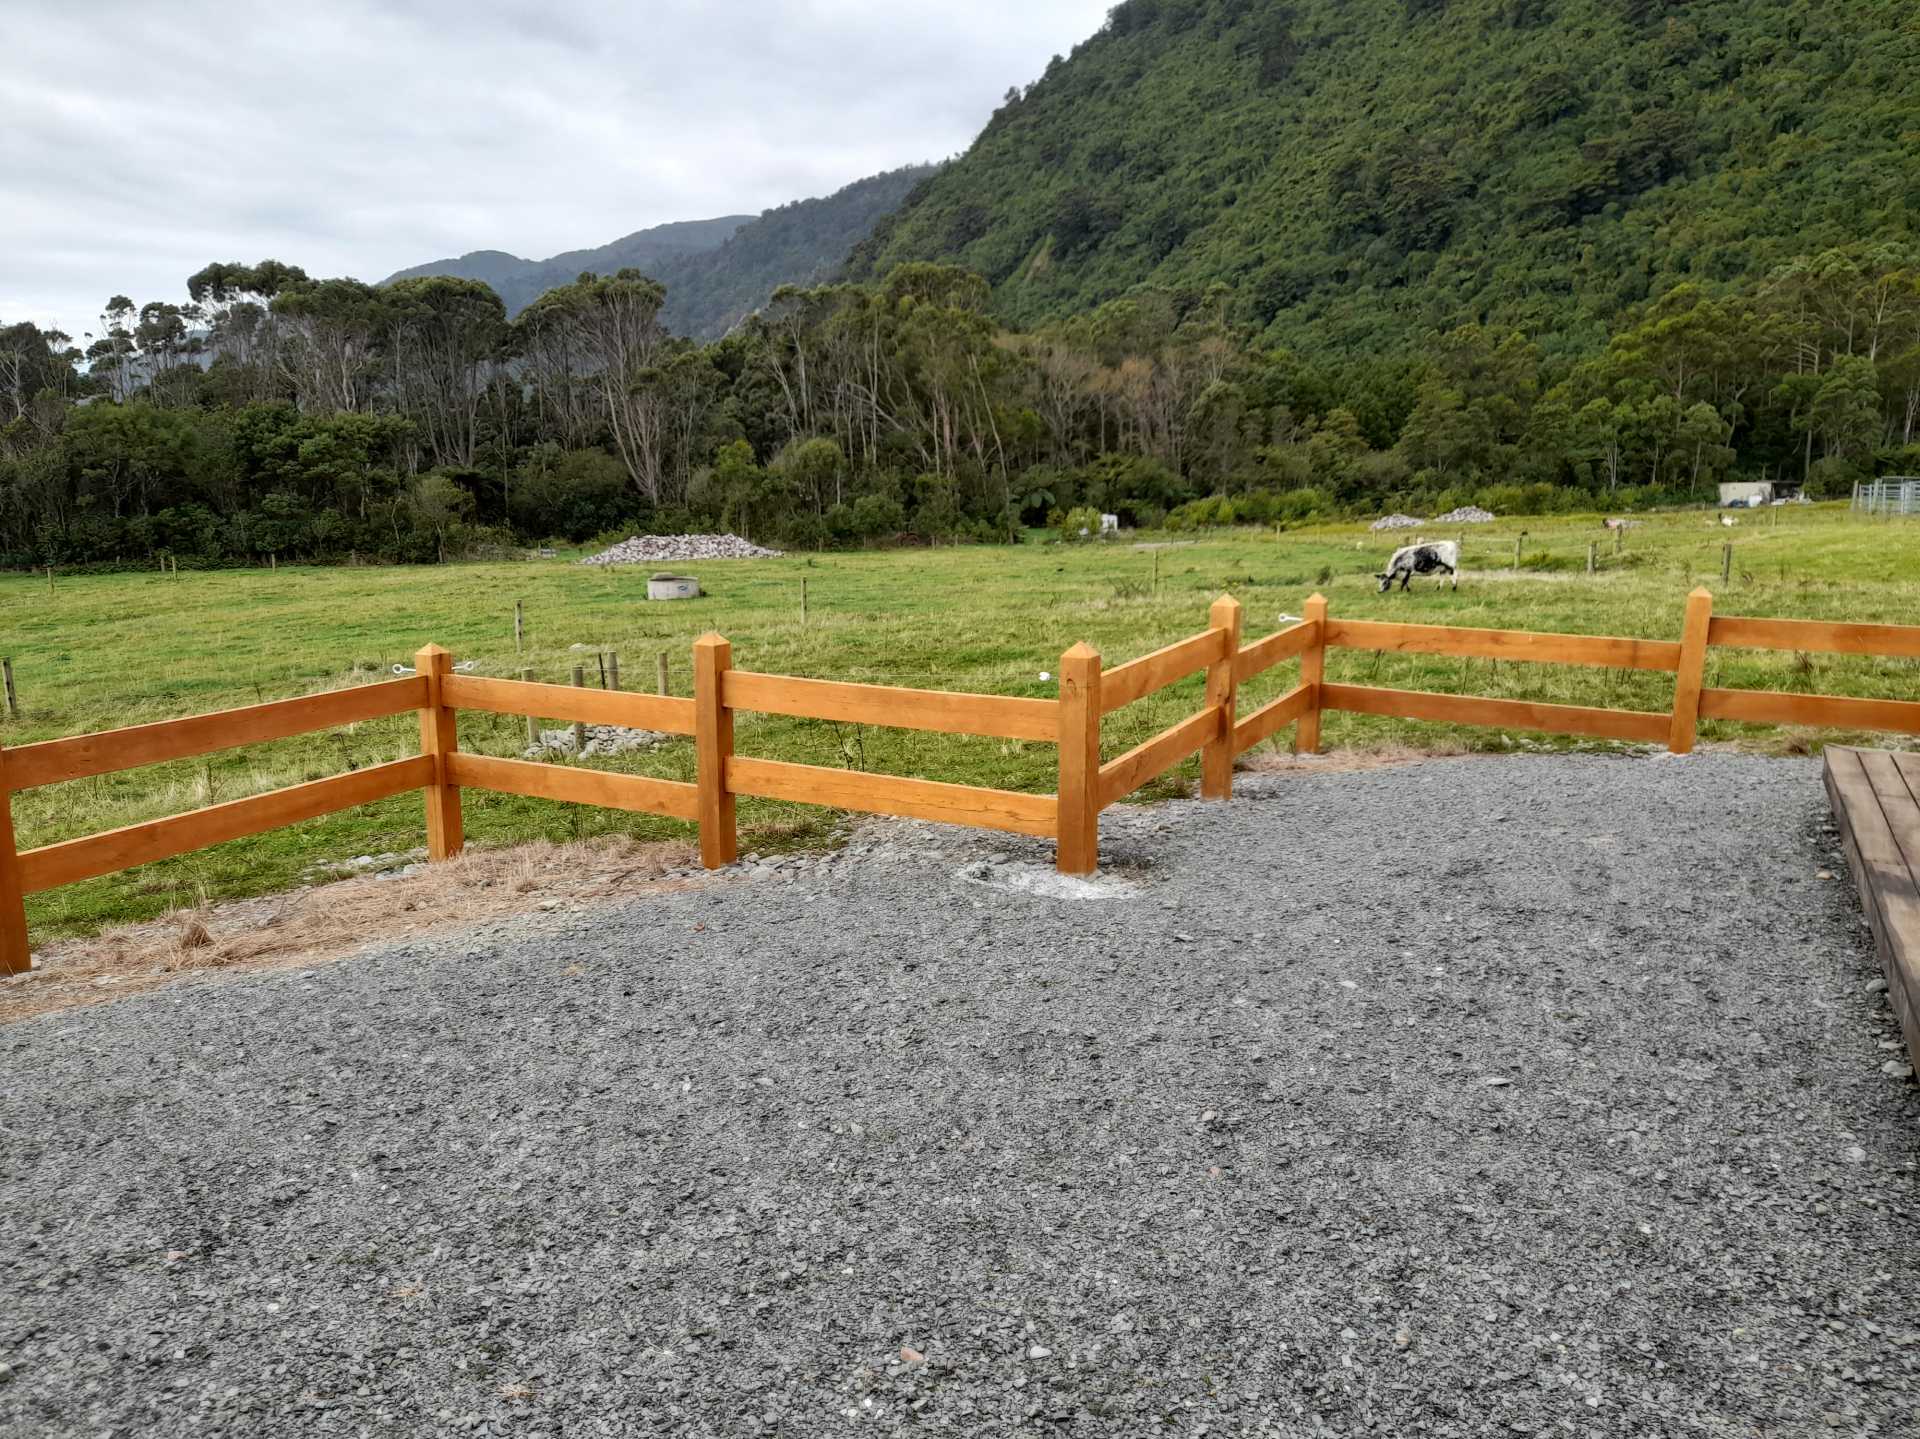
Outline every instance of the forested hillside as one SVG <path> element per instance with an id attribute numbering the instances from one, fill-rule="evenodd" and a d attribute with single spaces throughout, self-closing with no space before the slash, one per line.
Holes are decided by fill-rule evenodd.
<path id="1" fill-rule="evenodd" d="M 1687 282 L 1718 293 L 1758 279 L 1792 257 L 1850 241 L 1910 241 L 1920 208 L 1920 22 L 1904 0 L 1128 0 L 1101 31 L 1004 104 L 969 151 L 928 184 L 854 255 L 852 278 L 873 279 L 905 260 L 961 262 L 989 277 L 998 315 L 1022 326 L 1082 313 L 1145 282 L 1195 297 L 1223 285 L 1231 319 L 1272 342 L 1328 354 L 1409 353 L 1428 335 L 1469 321 L 1525 331 L 1552 357 L 1596 350 L 1622 311 Z"/>
<path id="2" fill-rule="evenodd" d="M 908 166 L 856 181 L 830 196 L 796 201 L 766 212 L 742 226 L 718 248 L 681 254 L 644 269 L 667 288 L 664 322 L 676 333 L 700 339 L 716 339 L 765 302 L 782 285 L 810 286 L 836 276 L 851 248 L 864 239 L 881 219 L 897 208 L 914 186 L 935 172 L 934 165 Z M 618 266 L 589 267 L 606 274 Z"/>
<path id="3" fill-rule="evenodd" d="M 668 298 L 662 321 L 673 332 L 701 339 L 715 339 L 767 300 L 783 284 L 811 285 L 835 275 L 848 253 L 936 167 L 909 166 L 856 181 L 830 196 L 795 201 L 755 216 L 741 216 L 657 226 L 595 249 L 572 251 L 536 262 L 498 251 L 480 251 L 403 270 L 382 283 L 441 274 L 483 281 L 500 296 L 511 319 L 547 291 L 571 283 L 583 273 L 610 274 L 636 267 L 666 286 Z"/>

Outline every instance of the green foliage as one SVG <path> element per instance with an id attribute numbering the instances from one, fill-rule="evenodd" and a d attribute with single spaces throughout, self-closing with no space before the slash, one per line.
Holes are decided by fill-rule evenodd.
<path id="1" fill-rule="evenodd" d="M 1101 534 L 1101 512 L 1097 509 L 1082 506 L 1061 513 L 1055 526 L 1061 539 L 1071 542 L 1097 540 Z"/>
<path id="2" fill-rule="evenodd" d="M 875 280 L 906 260 L 962 262 L 992 279 L 997 313 L 1023 327 L 1077 316 L 1145 284 L 1191 299 L 1223 283 L 1235 321 L 1263 332 L 1263 341 L 1332 356 L 1418 350 L 1428 332 L 1473 323 L 1532 335 L 1556 358 L 1597 350 L 1621 310 L 1690 283 L 1719 295 L 1797 256 L 1868 239 L 1910 243 L 1915 235 L 1911 115 L 1920 111 L 1920 34 L 1898 0 L 1692 0 L 1683 10 L 1632 0 L 1291 0 L 1285 5 L 1234 0 L 1135 0 L 1030 87 L 1012 94 L 968 152 L 925 183 L 853 253 L 850 277 Z"/>

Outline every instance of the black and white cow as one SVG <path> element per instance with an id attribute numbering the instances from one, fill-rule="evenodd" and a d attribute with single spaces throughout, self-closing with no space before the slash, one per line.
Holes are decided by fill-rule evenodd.
<path id="1" fill-rule="evenodd" d="M 1397 577 L 1404 593 L 1414 576 L 1434 574 L 1444 570 L 1452 577 L 1452 586 L 1457 590 L 1459 557 L 1458 541 L 1421 542 L 1398 549 L 1393 554 L 1385 572 L 1377 575 L 1380 593 L 1388 591 Z"/>

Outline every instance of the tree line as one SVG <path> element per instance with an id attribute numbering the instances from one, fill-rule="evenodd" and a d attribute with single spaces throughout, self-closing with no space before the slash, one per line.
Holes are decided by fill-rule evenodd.
<path id="1" fill-rule="evenodd" d="M 1535 338 L 1469 323 L 1376 359 L 1325 359 L 1261 347 L 1232 321 L 1231 291 L 1137 290 L 1066 321 L 1018 332 L 995 322 L 986 280 L 958 266 L 907 263 L 876 283 L 787 288 L 727 337 L 701 346 L 666 330 L 663 286 L 637 271 L 579 276 L 508 320 L 500 299 L 480 281 L 428 276 L 377 288 L 349 279 L 315 279 L 281 262 L 210 265 L 190 278 L 186 305 L 112 298 L 88 343 L 25 323 L 0 329 L 0 563 L 16 566 L 364 557 L 427 562 L 495 545 L 588 540 L 618 531 L 727 528 L 792 547 L 1003 540 L 1090 508 L 1138 525 L 1283 524 L 1398 509 L 1430 513 L 1473 502 L 1502 514 L 1703 502 L 1724 478 L 1775 479 L 1836 496 L 1875 470 L 1920 473 L 1920 259 L 1898 248 L 1863 246 L 1810 255 L 1725 294 L 1685 284 L 1626 314 L 1599 354 L 1550 361 Z"/>

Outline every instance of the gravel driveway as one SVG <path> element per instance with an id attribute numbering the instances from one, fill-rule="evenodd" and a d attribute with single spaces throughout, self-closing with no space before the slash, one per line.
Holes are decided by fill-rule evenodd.
<path id="1" fill-rule="evenodd" d="M 1859 912 L 1831 836 L 1815 763 L 1702 754 L 1683 761 L 1562 757 L 1443 760 L 1365 773 L 1245 777 L 1237 803 L 1119 810 L 1104 825 L 1115 875 L 1093 900 L 1017 891 L 1047 846 L 906 824 L 867 828 L 839 858 L 756 866 L 689 892 L 497 923 L 446 942 L 400 944 L 313 971 L 209 979 L 0 1029 L 0 1433 L 27 1436 L 1138 1434 L 1913 1435 L 1920 1426 L 1920 1105 L 1898 1062 Z"/>

